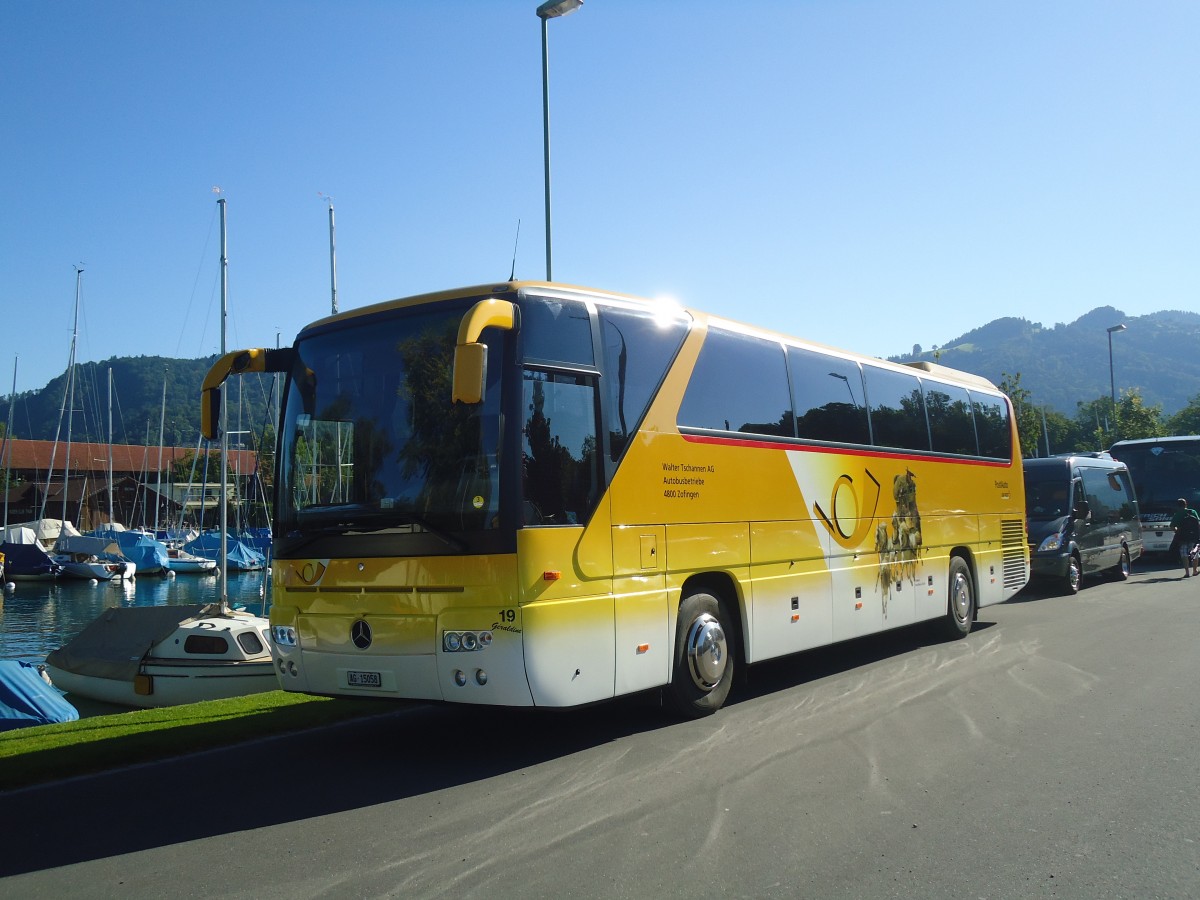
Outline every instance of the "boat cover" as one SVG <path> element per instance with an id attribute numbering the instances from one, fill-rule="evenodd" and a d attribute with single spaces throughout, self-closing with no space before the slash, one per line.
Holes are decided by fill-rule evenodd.
<path id="1" fill-rule="evenodd" d="M 9 526 L 4 533 L 4 542 L 14 544 L 38 545 L 37 534 L 33 529 L 26 526 Z"/>
<path id="2" fill-rule="evenodd" d="M 124 559 L 119 546 L 113 538 L 79 535 L 65 535 L 59 537 L 54 547 L 59 553 L 78 554 L 100 557 L 109 557 L 117 559 Z"/>
<path id="3" fill-rule="evenodd" d="M 151 574 L 161 572 L 167 568 L 168 555 L 166 545 L 144 533 L 128 530 L 115 522 L 92 532 L 91 536 L 115 542 L 122 557 L 135 563 L 137 574 Z"/>
<path id="4" fill-rule="evenodd" d="M 79 536 L 80 532 L 71 522 L 60 519 L 42 518 L 14 526 L 20 528 L 25 528 L 34 532 L 36 539 L 44 545 L 53 545 L 60 537 L 69 536 Z"/>
<path id="5" fill-rule="evenodd" d="M 218 604 L 187 604 L 182 605 L 143 607 L 115 607 L 107 609 L 64 646 L 51 652 L 47 658 L 47 664 L 64 671 L 84 676 L 131 681 L 138 672 L 142 660 L 155 644 L 170 636 L 181 623 L 201 614 L 218 614 Z"/>
<path id="6" fill-rule="evenodd" d="M 227 565 L 230 570 L 257 570 L 265 567 L 265 556 L 241 541 L 227 536 L 226 543 L 226 553 Z M 185 544 L 184 549 L 190 553 L 220 562 L 220 534 L 208 532 Z"/>
<path id="7" fill-rule="evenodd" d="M 33 543 L 0 543 L 0 550 L 5 556 L 4 570 L 8 578 L 44 576 L 57 573 L 62 567 L 34 541 Z"/>
<path id="8" fill-rule="evenodd" d="M 14 660 L 2 660 L 0 664 L 0 732 L 25 727 L 79 720 L 79 712 L 63 698 L 62 694 L 44 679 L 36 666 L 26 662 Z"/>

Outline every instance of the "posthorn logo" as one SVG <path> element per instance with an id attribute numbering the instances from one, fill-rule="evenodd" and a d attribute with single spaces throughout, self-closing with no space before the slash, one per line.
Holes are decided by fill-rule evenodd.
<path id="1" fill-rule="evenodd" d="M 372 643 L 372 632 L 369 623 L 363 619 L 359 619 L 353 623 L 350 634 L 352 642 L 358 649 L 363 650 L 367 649 Z"/>

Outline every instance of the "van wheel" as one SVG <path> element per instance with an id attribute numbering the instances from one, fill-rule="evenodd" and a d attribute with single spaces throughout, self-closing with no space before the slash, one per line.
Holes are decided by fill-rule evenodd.
<path id="1" fill-rule="evenodd" d="M 734 658 L 728 637 L 730 633 L 726 626 L 727 613 L 718 599 L 707 593 L 696 593 L 685 598 L 680 606 L 677 626 L 672 676 L 666 691 L 666 700 L 671 709 L 683 718 L 699 718 L 716 712 L 727 700 L 734 674 Z"/>
<path id="2" fill-rule="evenodd" d="M 1131 572 L 1131 564 L 1129 552 L 1127 548 L 1122 548 L 1120 563 L 1111 570 L 1113 577 L 1117 580 L 1123 581 L 1129 579 Z"/>
<path id="3" fill-rule="evenodd" d="M 972 627 L 976 608 L 975 604 L 973 584 L 968 566 L 962 558 L 956 556 L 951 559 L 949 569 L 948 613 L 938 622 L 938 631 L 944 638 L 952 640 L 960 639 L 968 635 Z"/>
<path id="4" fill-rule="evenodd" d="M 1078 556 L 1073 554 L 1069 557 L 1068 564 L 1068 570 L 1067 574 L 1063 580 L 1062 589 L 1063 594 L 1068 596 L 1077 594 L 1080 590 L 1081 578 L 1081 564 Z"/>

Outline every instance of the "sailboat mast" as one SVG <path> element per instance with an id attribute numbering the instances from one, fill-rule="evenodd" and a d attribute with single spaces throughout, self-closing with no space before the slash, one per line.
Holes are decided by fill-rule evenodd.
<path id="1" fill-rule="evenodd" d="M 159 529 L 159 514 L 162 504 L 162 466 L 165 419 L 165 414 L 167 379 L 167 367 L 164 366 L 164 376 L 162 394 L 162 402 L 160 416 L 160 431 L 159 440 L 156 490 L 155 529 L 156 536 Z"/>
<path id="2" fill-rule="evenodd" d="M 74 394 L 74 370 L 76 355 L 79 310 L 81 289 L 81 276 L 84 270 L 78 266 L 74 266 L 76 273 L 76 288 L 73 330 L 67 376 L 68 384 L 68 415 L 65 460 L 63 482 L 62 522 L 60 528 L 64 527 L 67 520 L 67 499 L 70 466 Z"/>
<path id="3" fill-rule="evenodd" d="M 8 517 L 9 511 L 9 496 L 11 464 L 11 446 L 17 375 L 18 356 L 14 358 L 13 382 L 6 430 L 4 438 L 5 484 L 4 519 L 4 540 L 7 540 Z"/>
<path id="4" fill-rule="evenodd" d="M 228 604 L 228 563 L 227 559 L 228 499 L 228 477 L 227 470 L 228 448 L 228 409 L 226 401 L 226 389 L 224 383 L 220 386 L 221 428 L 220 535 L 220 559 L 219 566 L 220 600 L 223 610 Z M 220 211 L 220 260 L 221 292 L 221 340 L 220 353 L 222 359 L 226 353 L 228 280 L 226 212 L 226 202 L 224 197 L 218 199 Z"/>
<path id="5" fill-rule="evenodd" d="M 112 403 L 113 369 L 109 366 L 108 373 L 108 492 L 108 518 L 110 529 L 114 522 L 114 506 L 113 493 L 114 489 L 113 478 L 113 438 Z"/>

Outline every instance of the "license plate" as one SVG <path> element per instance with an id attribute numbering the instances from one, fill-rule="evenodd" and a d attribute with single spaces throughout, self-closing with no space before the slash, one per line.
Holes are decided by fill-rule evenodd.
<path id="1" fill-rule="evenodd" d="M 381 687 L 382 680 L 380 672 L 351 671 L 347 671 L 347 682 L 349 686 Z"/>

